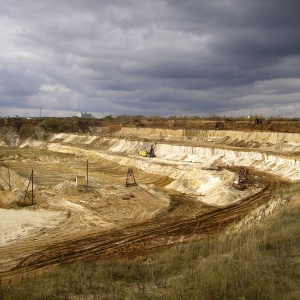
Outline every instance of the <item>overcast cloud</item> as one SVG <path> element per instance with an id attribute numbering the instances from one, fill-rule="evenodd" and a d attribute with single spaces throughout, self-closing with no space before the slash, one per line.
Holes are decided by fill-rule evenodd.
<path id="1" fill-rule="evenodd" d="M 169 116 L 190 115 L 207 116 L 214 114 L 221 116 L 246 116 L 251 113 L 267 116 L 278 116 L 299 117 L 300 105 L 300 0 L 294 0 L 156 0 L 149 1 L 133 0 L 104 1 L 96 0 L 0 0 L 0 29 L 1 33 L 0 62 L 0 116 L 15 115 L 28 116 L 71 116 L 83 111 L 91 113 L 96 117 L 123 115 Z"/>

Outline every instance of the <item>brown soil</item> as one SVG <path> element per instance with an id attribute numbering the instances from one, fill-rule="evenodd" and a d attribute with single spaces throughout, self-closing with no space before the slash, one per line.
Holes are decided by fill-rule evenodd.
<path id="1" fill-rule="evenodd" d="M 143 256 L 160 247 L 169 247 L 179 243 L 193 241 L 218 234 L 259 206 L 269 201 L 275 189 L 287 183 L 275 176 L 253 171 L 251 185 L 260 187 L 259 191 L 229 205 L 213 206 L 205 204 L 189 195 L 164 188 L 172 181 L 167 175 L 161 176 L 148 174 L 139 169 L 133 169 L 138 186 L 125 187 L 125 181 L 128 168 L 104 159 L 88 159 L 89 173 L 88 187 L 78 187 L 75 183 L 75 175 L 85 175 L 87 164 L 86 158 L 70 154 L 55 153 L 41 149 L 24 149 L 0 147 L 0 201 L 4 209 L 18 209 L 22 219 L 22 211 L 30 209 L 21 207 L 31 202 L 31 192 L 24 196 L 32 170 L 34 169 L 34 210 L 38 215 L 39 211 L 50 211 L 62 213 L 59 225 L 56 220 L 49 220 L 49 226 L 33 226 L 30 232 L 6 243 L 0 247 L 0 277 L 4 283 L 15 281 L 27 275 L 68 264 L 80 259 L 91 260 L 113 258 L 130 259 Z M 29 121 L 9 120 L 0 129 L 3 139 L 13 132 L 25 138 L 39 135 L 41 139 L 47 137 L 47 130 L 41 132 L 40 120 Z M 106 120 L 70 120 L 66 124 L 59 124 L 55 130 L 88 131 L 91 123 L 95 126 L 106 126 L 105 135 L 121 128 Z M 243 122 L 223 121 L 202 121 L 184 123 L 186 128 L 213 129 L 217 126 L 229 130 L 241 126 L 245 131 L 253 129 L 255 125 Z M 133 126 L 161 126 L 175 128 L 181 124 L 181 120 L 154 120 L 143 119 L 131 121 L 139 123 Z M 300 133 L 298 121 L 286 125 L 280 124 L 281 129 Z M 263 130 L 270 130 L 276 127 L 278 123 L 271 123 L 264 126 Z M 8 162 L 10 171 L 11 189 L 8 188 Z M 229 171 L 238 173 L 238 169 L 226 167 Z"/>

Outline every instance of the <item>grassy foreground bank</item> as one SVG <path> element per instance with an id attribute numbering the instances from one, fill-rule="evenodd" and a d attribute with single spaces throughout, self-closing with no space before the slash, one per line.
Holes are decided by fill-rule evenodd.
<path id="1" fill-rule="evenodd" d="M 142 260 L 134 262 L 123 262 L 117 261 L 86 263 L 82 261 L 36 278 L 25 279 L 18 285 L 2 286 L 0 292 L 0 299 L 52 299 L 129 299 L 162 299 L 166 300 L 187 299 L 244 299 L 286 299 L 293 300 L 300 299 L 300 198 L 298 186 L 277 192 L 288 201 L 288 205 L 284 206 L 271 217 L 266 218 L 260 223 L 238 233 L 236 231 L 213 239 L 209 238 L 200 242 L 181 245 L 166 250 L 162 250 Z"/>

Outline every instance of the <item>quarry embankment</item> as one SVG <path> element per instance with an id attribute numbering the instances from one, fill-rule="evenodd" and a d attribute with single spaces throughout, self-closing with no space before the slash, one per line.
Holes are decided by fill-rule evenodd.
<path id="1" fill-rule="evenodd" d="M 298 153 L 300 144 L 297 140 L 297 134 L 275 134 L 259 132 L 255 133 L 245 133 L 230 131 L 215 131 L 209 132 L 199 131 L 123 128 L 110 136 L 102 136 L 87 134 L 70 134 L 62 133 L 53 135 L 46 141 L 26 140 L 19 145 L 20 148 L 42 149 L 53 152 L 70 154 L 95 160 L 101 159 L 125 167 L 140 170 L 149 176 L 167 176 L 172 180 L 165 188 L 179 192 L 192 195 L 202 202 L 214 205 L 223 205 L 232 203 L 257 192 L 261 187 L 258 182 L 248 189 L 242 190 L 234 188 L 234 183 L 238 183 L 239 177 L 238 172 L 230 172 L 230 168 L 246 167 L 252 174 L 256 171 L 274 176 L 288 182 L 298 182 L 300 178 L 300 161 Z M 152 145 L 155 149 L 156 158 L 143 157 L 139 156 L 139 150 L 149 150 Z"/>
<path id="2" fill-rule="evenodd" d="M 26 141 L 19 146 L 24 147 L 46 147 L 50 150 L 77 153 L 84 150 L 73 150 L 65 146 L 79 147 L 94 150 L 93 155 L 97 155 L 109 160 L 115 161 L 121 164 L 131 166 L 142 169 L 149 173 L 164 173 L 176 178 L 171 169 L 172 164 L 180 164 L 182 169 L 185 168 L 191 172 L 191 177 L 196 177 L 193 173 L 202 168 L 209 168 L 213 166 L 244 166 L 278 176 L 285 180 L 293 182 L 300 180 L 300 135 L 296 133 L 247 132 L 225 131 L 178 130 L 123 128 L 121 130 L 109 136 L 70 134 L 55 134 L 45 143 L 32 140 Z M 149 150 L 151 145 L 155 145 L 156 159 L 143 158 L 138 156 L 138 152 L 143 149 Z M 160 164 L 160 168 L 152 167 L 158 163 Z"/>
<path id="3" fill-rule="evenodd" d="M 125 127 L 113 131 L 100 127 L 91 129 L 86 133 L 44 133 L 40 128 L 34 136 L 24 138 L 15 131 L 7 132 L 0 142 L 0 193 L 1 213 L 5 214 L 7 209 L 17 210 L 18 222 L 13 222 L 14 228 L 2 222 L 0 257 L 0 277 L 8 279 L 61 265 L 62 257 L 69 263 L 82 259 L 95 259 L 113 257 L 132 257 L 146 254 L 157 248 L 195 240 L 218 234 L 251 212 L 275 199 L 274 191 L 282 185 L 298 183 L 300 179 L 300 143 L 298 134 L 272 134 L 268 132 L 254 132 L 183 130 Z M 34 171 L 34 193 L 34 205 L 23 207 L 24 201 L 32 201 L 24 196 L 31 170 Z M 86 175 L 87 160 L 89 165 L 89 185 L 76 186 L 76 175 Z M 133 170 L 138 185 L 125 186 L 126 173 L 129 169 Z M 142 150 L 148 150 L 154 146 L 155 157 L 144 157 L 138 154 Z M 247 178 L 240 178 L 241 167 L 247 167 Z"/>
<path id="4" fill-rule="evenodd" d="M 124 127 L 118 132 L 114 135 L 125 136 L 133 136 L 143 138 L 147 137 L 155 139 L 188 140 L 194 140 L 217 141 L 224 138 L 233 140 L 250 141 L 268 142 L 277 144 L 281 142 L 299 143 L 299 133 L 278 132 L 262 131 L 245 131 L 223 130 L 207 130 L 185 129 L 174 129 L 152 128 L 140 128 Z"/>

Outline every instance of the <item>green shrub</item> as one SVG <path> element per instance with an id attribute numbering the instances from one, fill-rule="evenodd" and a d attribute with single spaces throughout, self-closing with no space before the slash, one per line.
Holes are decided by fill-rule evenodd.
<path id="1" fill-rule="evenodd" d="M 64 121 L 58 118 L 45 118 L 40 124 L 40 126 L 44 128 L 45 130 L 53 132 L 57 132 L 59 127 L 62 125 L 63 122 Z"/>

